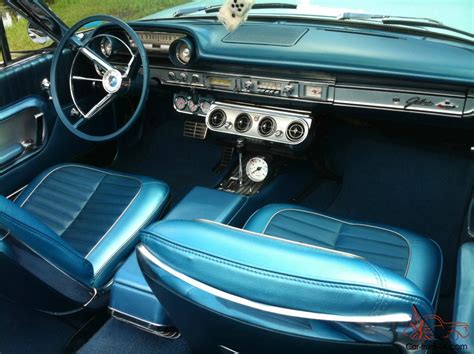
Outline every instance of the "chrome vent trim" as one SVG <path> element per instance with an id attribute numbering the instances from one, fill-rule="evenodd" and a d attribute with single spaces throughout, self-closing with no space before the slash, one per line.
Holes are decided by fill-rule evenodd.
<path id="1" fill-rule="evenodd" d="M 256 140 L 268 141 L 290 145 L 297 145 L 302 143 L 308 137 L 313 121 L 310 111 L 296 110 L 292 110 L 274 107 L 253 105 L 240 103 L 218 102 L 214 102 L 211 106 L 209 112 L 206 117 L 206 124 L 209 130 L 220 133 L 229 134 L 236 136 L 240 136 Z M 304 128 L 303 136 L 294 141 L 289 139 L 286 132 L 291 123 L 299 122 Z M 243 115 L 249 116 L 251 122 L 250 127 L 239 124 L 238 118 Z M 216 120 L 215 112 L 224 112 L 225 116 L 225 122 L 222 118 Z M 296 135 L 294 139 L 299 138 Z"/>
<path id="2" fill-rule="evenodd" d="M 235 122 L 235 130 L 240 133 L 244 133 L 248 131 L 251 128 L 252 124 L 252 119 L 250 115 L 246 113 L 241 113 L 236 117 Z"/>
<path id="3" fill-rule="evenodd" d="M 223 110 L 219 109 L 215 109 L 210 112 L 208 121 L 210 126 L 214 128 L 220 128 L 225 124 L 226 120 L 226 114 Z"/>
<path id="4" fill-rule="evenodd" d="M 258 132 L 261 136 L 265 137 L 269 137 L 275 133 L 277 127 L 277 123 L 276 123 L 274 118 L 270 116 L 264 116 L 260 121 L 258 127 Z"/>
<path id="5" fill-rule="evenodd" d="M 304 137 L 306 128 L 302 122 L 296 121 L 297 122 L 292 122 L 288 127 L 286 131 L 286 135 L 287 139 L 293 142 L 296 142 L 300 140 Z"/>

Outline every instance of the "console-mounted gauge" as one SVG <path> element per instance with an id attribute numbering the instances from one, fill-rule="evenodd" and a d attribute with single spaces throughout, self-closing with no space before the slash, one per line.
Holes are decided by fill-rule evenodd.
<path id="1" fill-rule="evenodd" d="M 268 174 L 268 165 L 264 158 L 262 157 L 254 157 L 250 159 L 249 159 L 246 165 L 246 174 L 248 178 L 254 182 L 260 182 L 264 181 Z"/>
<path id="2" fill-rule="evenodd" d="M 174 41 L 170 46 L 169 57 L 172 63 L 177 66 L 187 66 L 193 61 L 195 52 L 193 43 L 189 38 L 185 37 L 186 38 L 181 38 Z"/>

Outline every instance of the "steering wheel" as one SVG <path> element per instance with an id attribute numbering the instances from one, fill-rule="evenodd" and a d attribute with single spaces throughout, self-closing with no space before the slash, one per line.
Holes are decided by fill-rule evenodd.
<path id="1" fill-rule="evenodd" d="M 145 48 L 138 35 L 128 24 L 114 17 L 103 15 L 98 15 L 85 18 L 69 29 L 58 45 L 53 58 L 50 75 L 50 92 L 55 109 L 62 123 L 74 134 L 83 139 L 96 142 L 107 141 L 118 137 L 127 131 L 139 118 L 145 105 L 149 91 L 150 72 Z M 98 21 L 111 23 L 125 31 L 137 47 L 135 54 L 128 44 L 116 37 L 129 51 L 131 58 L 125 70 L 110 63 L 102 56 L 94 51 L 89 44 L 96 38 L 104 35 L 99 35 L 89 38 L 83 42 L 76 34 L 79 29 Z M 140 60 L 142 65 L 142 84 L 139 102 L 132 115 L 123 126 L 109 134 L 100 136 L 88 134 L 80 130 L 81 126 L 93 118 L 116 99 L 127 94 L 128 90 L 136 80 L 140 69 Z M 75 56 L 69 69 L 69 87 L 73 103 L 79 115 L 75 122 L 68 118 L 61 105 L 58 90 L 58 77 L 62 74 L 58 72 L 59 60 L 63 51 L 67 47 L 71 47 L 75 52 Z M 85 112 L 79 107 L 74 93 L 73 84 L 75 80 L 95 81 L 104 90 L 104 96 L 89 111 Z M 79 54 L 83 55 L 104 73 L 101 78 L 87 78 L 73 75 L 74 65 Z"/>

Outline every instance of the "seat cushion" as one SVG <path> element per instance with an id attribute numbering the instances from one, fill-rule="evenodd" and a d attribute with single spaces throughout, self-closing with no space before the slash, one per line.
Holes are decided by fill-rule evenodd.
<path id="1" fill-rule="evenodd" d="M 442 254 L 438 245 L 431 239 L 417 235 L 409 231 L 379 226 L 339 219 L 318 213 L 304 207 L 286 204 L 273 204 L 260 209 L 249 219 L 244 228 L 247 230 L 274 236 L 298 242 L 337 250 L 361 256 L 370 262 L 393 272 L 413 282 L 435 306 L 438 294 L 440 277 L 442 269 Z"/>
<path id="2" fill-rule="evenodd" d="M 15 202 L 25 210 L 32 214 L 57 234 L 78 253 L 93 265 L 92 287 L 99 287 L 109 281 L 116 267 L 138 242 L 138 231 L 156 217 L 164 207 L 169 196 L 169 189 L 166 184 L 147 177 L 131 176 L 86 166 L 69 164 L 54 167 L 41 174 L 25 189 Z"/>

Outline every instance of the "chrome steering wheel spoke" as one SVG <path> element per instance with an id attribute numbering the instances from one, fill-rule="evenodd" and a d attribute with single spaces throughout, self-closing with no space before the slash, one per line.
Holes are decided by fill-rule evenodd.
<path id="1" fill-rule="evenodd" d="M 103 98 L 85 114 L 84 115 L 84 119 L 90 119 L 98 113 L 108 106 L 108 104 L 112 102 L 116 97 L 116 95 L 115 94 L 109 93 Z"/>
<path id="2" fill-rule="evenodd" d="M 79 76 L 72 76 L 72 79 L 75 80 L 85 81 L 98 82 L 102 82 L 102 79 L 98 78 L 91 78 Z"/>
<path id="3" fill-rule="evenodd" d="M 92 61 L 97 64 L 105 70 L 107 71 L 116 70 L 116 68 L 107 61 L 101 57 L 91 49 L 86 46 L 83 46 L 79 48 L 79 52 L 80 52 L 85 56 Z"/>
<path id="4" fill-rule="evenodd" d="M 132 54 L 132 56 L 128 64 L 127 63 L 127 67 L 126 71 L 123 76 L 125 78 L 129 78 L 133 80 L 137 75 L 141 67 L 141 64 L 138 57 L 138 53 L 134 53 L 136 54 Z"/>

